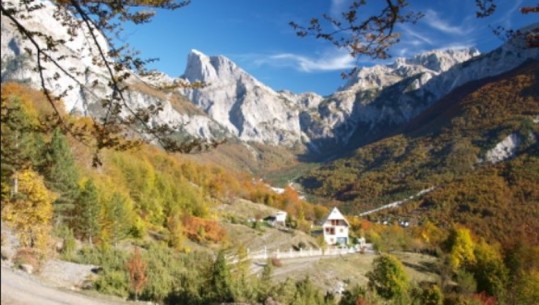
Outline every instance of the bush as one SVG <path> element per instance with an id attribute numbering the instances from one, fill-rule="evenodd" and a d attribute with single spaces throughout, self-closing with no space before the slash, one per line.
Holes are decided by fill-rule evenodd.
<path id="1" fill-rule="evenodd" d="M 43 258 L 39 251 L 33 248 L 29 248 L 20 248 L 15 255 L 14 260 L 13 258 L 14 265 L 20 268 L 23 265 L 30 265 L 34 271 L 40 269 Z"/>
<path id="2" fill-rule="evenodd" d="M 272 257 L 270 260 L 272 266 L 277 267 L 281 267 L 282 265 L 282 261 L 276 257 Z"/>

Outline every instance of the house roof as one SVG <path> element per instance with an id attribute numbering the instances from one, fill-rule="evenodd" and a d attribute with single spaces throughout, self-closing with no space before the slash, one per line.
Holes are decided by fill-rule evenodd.
<path id="1" fill-rule="evenodd" d="M 324 219 L 323 224 L 327 222 L 329 220 L 344 220 L 348 227 L 349 226 L 350 226 L 349 222 L 346 219 L 338 209 L 337 207 L 334 207 L 330 212 L 326 218 Z"/>

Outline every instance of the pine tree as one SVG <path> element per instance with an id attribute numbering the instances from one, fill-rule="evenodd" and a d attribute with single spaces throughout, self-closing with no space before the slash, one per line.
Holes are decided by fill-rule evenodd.
<path id="1" fill-rule="evenodd" d="M 75 206 L 74 203 L 78 196 L 79 192 L 78 182 L 79 178 L 79 174 L 75 165 L 75 161 L 65 137 L 59 129 L 55 129 L 50 143 L 48 144 L 44 154 L 44 172 L 47 187 L 57 193 L 59 197 L 54 203 L 55 211 L 56 225 L 60 224 L 71 217 Z"/>
<path id="2" fill-rule="evenodd" d="M 83 238 L 86 238 L 90 244 L 93 244 L 93 237 L 97 235 L 100 229 L 100 222 L 99 222 L 101 207 L 98 197 L 98 192 L 93 180 L 89 179 L 85 184 L 78 198 L 76 211 L 73 221 L 73 227 L 75 228 L 75 232 Z"/>
<path id="3" fill-rule="evenodd" d="M 2 97 L 1 112 L 1 152 L 2 160 L 1 164 L 2 200 L 8 200 L 14 194 L 18 192 L 18 181 L 14 173 L 23 170 L 38 166 L 39 162 L 38 154 L 42 140 L 41 135 L 34 131 L 35 127 L 31 116 L 19 98 L 10 96 L 8 97 Z"/>
<path id="4" fill-rule="evenodd" d="M 228 267 L 224 253 L 224 251 L 220 251 L 217 256 L 211 269 L 210 279 L 209 286 L 210 300 L 217 302 L 229 302 L 233 301 L 233 296 L 231 286 L 231 278 L 230 271 Z"/>

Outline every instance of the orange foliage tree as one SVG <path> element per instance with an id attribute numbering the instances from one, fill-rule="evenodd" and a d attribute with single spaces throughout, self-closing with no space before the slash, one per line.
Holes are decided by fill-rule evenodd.
<path id="1" fill-rule="evenodd" d="M 147 264 L 142 258 L 139 247 L 137 247 L 127 263 L 127 268 L 129 272 L 129 279 L 131 288 L 136 301 L 140 293 L 144 287 L 147 281 L 146 270 Z"/>

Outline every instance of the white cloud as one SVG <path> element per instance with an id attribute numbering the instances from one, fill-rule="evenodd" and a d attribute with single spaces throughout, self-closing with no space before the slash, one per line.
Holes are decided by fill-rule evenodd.
<path id="1" fill-rule="evenodd" d="M 517 11 L 519 10 L 522 5 L 523 1 L 519 0 L 520 1 L 515 1 L 515 4 L 500 17 L 496 22 L 498 23 L 503 22 L 505 27 L 510 28 L 512 19 Z"/>
<path id="2" fill-rule="evenodd" d="M 253 61 L 257 65 L 265 65 L 277 67 L 290 67 L 303 72 L 311 72 L 328 71 L 343 70 L 353 68 L 356 64 L 356 60 L 346 52 L 341 50 L 325 53 L 319 57 L 315 58 L 291 53 L 283 53 L 261 56 Z"/>
<path id="3" fill-rule="evenodd" d="M 409 26 L 405 25 L 401 25 L 400 27 L 403 31 L 403 33 L 405 36 L 405 41 L 406 41 L 410 38 L 414 38 L 416 39 L 411 41 L 413 41 L 413 45 L 423 44 L 434 45 L 434 43 L 432 39 L 426 34 L 421 33 L 417 31 L 418 27 L 416 25 L 415 30 L 412 30 Z"/>
<path id="4" fill-rule="evenodd" d="M 430 27 L 439 31 L 443 32 L 447 34 L 456 35 L 464 35 L 469 33 L 474 30 L 469 27 L 460 26 L 452 25 L 442 19 L 436 11 L 430 9 L 425 12 L 425 16 L 422 20 Z"/>

